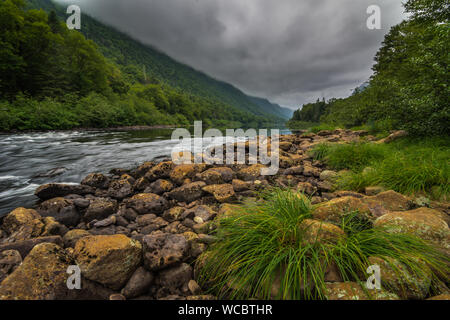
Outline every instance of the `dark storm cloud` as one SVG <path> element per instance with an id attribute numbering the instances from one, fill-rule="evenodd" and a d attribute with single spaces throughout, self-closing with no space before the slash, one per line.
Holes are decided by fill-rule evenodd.
<path id="1" fill-rule="evenodd" d="M 370 77 L 373 58 L 389 28 L 402 20 L 401 1 L 385 0 L 128 0 L 58 0 L 60 2 L 80 5 L 82 10 L 148 44 L 155 46 L 181 62 L 188 64 L 217 78 L 231 83 L 248 93 L 268 98 L 273 101 L 293 108 L 322 96 L 328 98 L 345 96 Z M 374 4 L 380 6 L 382 15 L 382 30 L 370 30 L 366 28 L 367 7 Z"/>

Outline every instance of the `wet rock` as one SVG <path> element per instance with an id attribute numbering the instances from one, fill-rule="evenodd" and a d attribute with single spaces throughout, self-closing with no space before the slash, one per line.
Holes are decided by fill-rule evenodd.
<path id="1" fill-rule="evenodd" d="M 145 189 L 145 193 L 153 193 L 159 195 L 161 195 L 167 192 L 170 192 L 174 187 L 174 186 L 171 182 L 167 180 L 159 179 L 151 184 L 148 188 Z"/>
<path id="2" fill-rule="evenodd" d="M 151 271 L 157 271 L 174 265 L 182 261 L 186 256 L 189 250 L 188 243 L 185 238 L 181 235 L 167 234 L 162 233 L 156 234 L 148 235 L 143 238 L 144 248 L 144 263 L 147 269 Z"/>
<path id="3" fill-rule="evenodd" d="M 72 194 L 82 195 L 91 194 L 95 193 L 95 189 L 91 187 L 86 185 L 82 185 L 62 184 L 50 183 L 52 184 L 46 184 L 41 186 L 36 189 L 35 194 L 38 197 L 42 200 L 47 200 L 58 197 L 63 197 Z"/>
<path id="4" fill-rule="evenodd" d="M 142 194 L 137 194 L 127 201 L 127 206 L 133 209 L 138 213 L 141 214 L 154 213 L 159 214 L 164 212 L 168 207 L 168 203 L 166 199 L 156 194 L 148 193 L 144 193 Z"/>
<path id="5" fill-rule="evenodd" d="M 57 245 L 49 243 L 36 245 L 20 266 L 1 283 L 0 290 L 0 300 L 47 300 L 64 299 L 68 297 L 69 293 L 66 282 L 68 277 L 67 268 L 74 263 L 65 250 Z"/>
<path id="6" fill-rule="evenodd" d="M 354 282 L 339 282 L 335 283 L 325 283 L 327 294 L 328 300 L 400 300 L 395 294 L 380 290 L 369 290 L 368 292 L 364 291 L 362 287 L 358 283 Z"/>
<path id="7" fill-rule="evenodd" d="M 142 247 L 140 243 L 123 235 L 114 235 L 110 236 L 94 236 L 84 237 L 77 241 L 73 254 L 77 263 L 81 270 L 83 275 L 88 279 L 102 284 L 114 290 L 117 290 L 123 287 L 137 268 L 142 259 Z"/>
<path id="8" fill-rule="evenodd" d="M 43 237 L 35 238 L 24 240 L 17 241 L 9 243 L 4 243 L 0 245 L 0 252 L 8 250 L 15 250 L 19 252 L 24 259 L 33 248 L 39 244 L 46 243 L 53 243 L 59 246 L 63 246 L 63 242 L 61 236 L 50 236 L 48 237 Z"/>
<path id="9" fill-rule="evenodd" d="M 176 167 L 171 171 L 170 175 L 170 179 L 179 186 L 183 184 L 186 179 L 190 179 L 194 178 L 195 175 L 200 173 L 206 169 L 206 165 L 204 164 L 184 164 Z"/>
<path id="10" fill-rule="evenodd" d="M 148 292 L 150 287 L 154 281 L 154 277 L 152 273 L 146 270 L 142 267 L 139 267 L 133 274 L 129 280 L 124 288 L 122 289 L 121 293 L 128 299 L 134 298 L 143 295 Z"/>
<path id="11" fill-rule="evenodd" d="M 340 228 L 333 224 L 315 220 L 310 219 L 306 219 L 299 225 L 299 229 L 302 233 L 302 239 L 309 244 L 322 243 L 322 244 L 329 243 L 337 243 L 341 239 L 345 237 L 344 231 Z"/>
<path id="12" fill-rule="evenodd" d="M 122 301 L 126 300 L 125 296 L 124 296 L 121 294 L 112 294 L 111 296 L 110 294 L 109 300 L 112 301 Z"/>
<path id="13" fill-rule="evenodd" d="M 0 252 L 0 283 L 19 266 L 22 262 L 22 258 L 19 252 L 15 250 L 7 250 Z"/>
<path id="14" fill-rule="evenodd" d="M 231 182 L 234 176 L 234 174 L 233 170 L 227 167 L 215 167 L 217 168 L 212 168 L 205 171 L 196 177 L 202 181 L 209 185 L 212 184 L 222 184 L 226 183 Z"/>
<path id="15" fill-rule="evenodd" d="M 133 184 L 129 181 L 126 179 L 122 179 L 118 180 L 114 180 L 114 181 L 110 183 L 109 188 L 107 194 L 108 196 L 116 199 L 121 200 L 129 196 L 133 193 Z"/>
<path id="16" fill-rule="evenodd" d="M 145 178 L 149 181 L 152 182 L 161 179 L 169 178 L 170 176 L 171 171 L 173 170 L 175 165 L 172 161 L 165 161 L 167 162 L 162 162 L 158 164 L 153 167 L 145 174 Z"/>
<path id="17" fill-rule="evenodd" d="M 84 216 L 84 221 L 89 222 L 96 220 L 100 220 L 104 219 L 113 214 L 117 211 L 117 201 L 103 198 L 98 198 L 91 202 Z"/>
<path id="18" fill-rule="evenodd" d="M 202 291 L 201 288 L 195 280 L 190 280 L 188 283 L 188 287 L 191 294 L 195 296 L 196 295 L 200 295 Z"/>
<path id="19" fill-rule="evenodd" d="M 110 181 L 110 179 L 106 176 L 102 174 L 98 173 L 92 173 L 87 176 L 82 180 L 81 184 L 96 188 L 105 189 L 107 189 L 109 185 Z"/>
<path id="20" fill-rule="evenodd" d="M 63 238 L 64 244 L 65 247 L 69 247 L 74 248 L 77 241 L 82 238 L 86 237 L 91 236 L 91 235 L 88 231 L 80 229 L 73 229 L 66 233 Z"/>
<path id="21" fill-rule="evenodd" d="M 333 190 L 333 184 L 331 182 L 327 181 L 320 181 L 318 182 L 317 183 L 317 188 L 322 192 L 329 192 Z"/>
<path id="22" fill-rule="evenodd" d="M 58 198 L 54 198 L 43 202 L 38 206 L 37 210 L 42 217 L 53 217 L 57 221 L 62 224 L 68 227 L 73 227 L 77 225 L 80 221 L 81 217 L 75 206 L 72 201 L 60 197 Z"/>
<path id="23" fill-rule="evenodd" d="M 235 194 L 233 186 L 230 184 L 224 184 L 220 185 L 209 185 L 204 187 L 203 190 L 204 191 L 213 195 L 216 200 L 222 203 L 227 202 L 233 201 L 235 198 Z"/>
<path id="24" fill-rule="evenodd" d="M 424 299 L 427 295 L 431 286 L 432 276 L 431 271 L 423 262 L 419 272 L 413 272 L 406 267 L 405 265 L 394 259 L 390 258 L 386 258 L 370 257 L 368 260 L 371 265 L 378 265 L 380 268 L 382 286 L 392 292 L 404 299 Z"/>
<path id="25" fill-rule="evenodd" d="M 304 162 L 304 167 L 303 165 L 304 170 L 303 171 L 303 175 L 307 177 L 320 177 L 320 173 L 321 173 L 319 169 L 311 165 L 310 163 Z"/>
<path id="26" fill-rule="evenodd" d="M 204 193 L 202 189 L 206 184 L 204 183 L 206 182 L 198 181 L 200 182 L 195 182 L 187 184 L 173 190 L 169 193 L 169 197 L 180 202 L 190 203 L 200 198 L 201 198 Z"/>
<path id="27" fill-rule="evenodd" d="M 415 210 L 403 212 L 392 212 L 384 215 L 375 221 L 374 226 L 382 228 L 387 232 L 396 234 L 401 233 L 405 233 L 414 235 L 422 239 L 431 241 L 446 249 L 450 249 L 450 230 L 446 222 L 440 218 L 440 213 L 435 210 L 427 208 L 420 208 Z"/>

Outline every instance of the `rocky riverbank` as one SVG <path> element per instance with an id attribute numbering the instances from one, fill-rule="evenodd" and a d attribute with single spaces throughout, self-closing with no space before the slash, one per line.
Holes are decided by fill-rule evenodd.
<path id="1" fill-rule="evenodd" d="M 255 200 L 257 192 L 270 186 L 293 187 L 309 196 L 315 205 L 314 220 L 331 223 L 344 212 L 357 210 L 373 219 L 374 223 L 394 233 L 412 233 L 438 247 L 450 257 L 449 204 L 432 202 L 425 207 L 413 198 L 375 186 L 366 189 L 365 194 L 348 191 L 335 191 L 333 183 L 337 173 L 329 170 L 321 163 L 312 159 L 307 150 L 320 143 L 343 143 L 365 139 L 369 141 L 377 140 L 363 131 L 336 130 L 309 134 L 285 135 L 280 138 L 280 172 L 274 176 L 260 176 L 261 165 L 212 165 L 200 164 L 176 165 L 171 161 L 145 163 L 133 170 L 114 169 L 107 175 L 98 173 L 90 174 L 78 185 L 49 184 L 39 187 L 35 194 L 40 200 L 34 209 L 17 208 L 2 219 L 0 233 L 0 299 L 215 299 L 196 283 L 197 267 L 196 260 L 215 239 L 211 233 L 216 218 L 227 214 L 242 202 Z M 367 298 L 357 283 L 345 283 L 335 277 L 330 277 L 328 285 L 330 299 L 363 299 Z M 68 268 L 77 264 L 81 270 L 81 290 L 67 288 Z M 428 282 L 423 280 L 422 291 L 410 290 L 403 296 L 395 292 L 387 297 L 422 299 L 431 298 L 427 290 Z M 442 281 L 438 299 L 449 298 L 448 283 Z M 377 143 L 387 143 L 405 134 L 398 132 Z"/>

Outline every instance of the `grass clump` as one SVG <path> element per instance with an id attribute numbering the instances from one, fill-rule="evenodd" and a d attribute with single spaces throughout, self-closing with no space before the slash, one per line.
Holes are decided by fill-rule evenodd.
<path id="1" fill-rule="evenodd" d="M 408 194 L 423 193 L 435 198 L 447 197 L 450 190 L 450 177 L 449 162 L 450 156 L 449 139 L 436 139 L 418 140 L 405 139 L 389 144 L 376 144 L 367 142 L 331 145 L 322 144 L 315 147 L 312 151 L 314 159 L 323 161 L 331 168 L 337 170 L 348 169 L 352 171 L 341 174 L 338 180 L 338 188 L 363 192 L 365 187 L 379 185 L 398 192 Z"/>
<path id="2" fill-rule="evenodd" d="M 248 299 L 252 298 L 267 299 L 326 299 L 325 280 L 325 272 L 330 265 L 336 265 L 344 281 L 366 282 L 369 257 L 393 258 L 407 266 L 415 275 L 422 276 L 423 262 L 438 270 L 449 271 L 440 254 L 425 242 L 412 236 L 389 234 L 379 229 L 374 229 L 369 221 L 360 218 L 357 212 L 347 214 L 338 225 L 346 234 L 335 242 L 312 241 L 306 237 L 306 230 L 298 226 L 306 219 L 311 219 L 314 208 L 307 197 L 292 190 L 273 189 L 265 193 L 260 201 L 242 206 L 230 216 L 219 218 L 216 234 L 218 240 L 199 258 L 199 282 L 220 298 L 235 299 Z M 433 275 L 433 279 L 437 279 L 437 275 Z"/>

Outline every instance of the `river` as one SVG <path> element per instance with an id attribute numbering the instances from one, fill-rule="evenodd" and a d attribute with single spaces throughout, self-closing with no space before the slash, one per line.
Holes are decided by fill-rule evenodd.
<path id="1" fill-rule="evenodd" d="M 37 199 L 34 195 L 35 189 L 40 185 L 51 182 L 66 183 L 78 183 L 87 175 L 94 172 L 107 173 L 114 168 L 132 168 L 146 161 L 162 159 L 170 156 L 173 149 L 179 142 L 171 140 L 172 129 L 154 129 L 150 130 L 110 132 L 112 131 L 80 131 L 12 134 L 0 134 L 0 217 L 17 207 L 33 207 Z M 203 139 L 203 148 L 216 144 L 221 140 L 209 139 Z M 47 175 L 56 169 L 54 177 Z"/>

